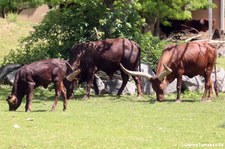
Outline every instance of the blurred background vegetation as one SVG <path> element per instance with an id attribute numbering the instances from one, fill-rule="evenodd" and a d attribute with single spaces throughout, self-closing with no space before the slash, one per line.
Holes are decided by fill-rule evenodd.
<path id="1" fill-rule="evenodd" d="M 142 47 L 142 61 L 150 64 L 154 69 L 164 46 L 169 43 L 154 36 L 154 24 L 165 19 L 171 18 L 176 19 L 187 19 L 191 18 L 191 11 L 197 9 L 209 7 L 208 0 L 166 0 L 92 0 L 24 0 L 0 0 L 0 9 L 1 15 L 11 21 L 15 22 L 17 18 L 15 16 L 25 8 L 36 7 L 43 4 L 48 4 L 50 11 L 45 16 L 44 20 L 40 23 L 33 26 L 33 30 L 26 36 L 19 41 L 19 46 L 10 51 L 4 58 L 2 65 L 10 63 L 16 63 L 25 64 L 42 59 L 53 58 L 59 58 L 68 59 L 68 51 L 72 45 L 81 42 L 85 42 L 99 40 L 109 38 L 127 38 L 135 41 Z"/>

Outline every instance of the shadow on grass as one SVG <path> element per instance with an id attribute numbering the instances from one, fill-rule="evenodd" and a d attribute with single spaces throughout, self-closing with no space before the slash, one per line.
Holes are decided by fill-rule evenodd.
<path id="1" fill-rule="evenodd" d="M 83 99 L 84 95 L 75 95 L 75 98 L 69 99 L 70 100 L 78 100 L 82 101 L 96 99 L 96 98 L 99 99 L 110 100 L 118 102 L 122 101 L 137 102 L 141 102 L 153 104 L 158 103 L 175 103 L 176 101 L 176 99 L 169 98 L 165 98 L 164 100 L 160 102 L 156 100 L 155 96 L 148 95 L 144 95 L 141 97 L 137 97 L 134 95 L 121 95 L 121 96 L 109 94 L 101 94 L 99 95 L 90 95 L 90 98 L 86 99 Z M 197 99 L 193 99 L 185 98 L 187 99 L 182 99 L 182 103 L 190 103 L 201 102 L 201 101 Z"/>
<path id="2" fill-rule="evenodd" d="M 32 110 L 31 112 L 39 113 L 40 111 L 40 113 L 43 112 L 49 112 L 50 111 L 51 112 L 50 110 Z M 55 111 L 52 111 L 52 113 L 53 112 Z"/>
<path id="3" fill-rule="evenodd" d="M 182 99 L 181 102 L 188 102 L 186 103 L 191 102 L 199 102 L 199 100 L 194 100 L 196 99 L 192 100 L 194 99 Z M 166 100 L 168 99 L 165 100 L 161 102 L 176 102 L 176 100 L 174 99 L 171 100 L 171 99 Z"/>
<path id="4" fill-rule="evenodd" d="M 225 123 L 222 124 L 217 127 L 221 128 L 224 128 L 225 130 Z"/>
<path id="5" fill-rule="evenodd" d="M 49 110 L 31 110 L 30 112 L 26 112 L 28 113 L 32 112 L 31 113 L 35 112 L 36 113 L 41 112 L 39 113 L 44 112 L 48 112 L 48 111 L 52 112 Z M 9 112 L 22 113 L 26 113 L 25 111 L 25 110 L 9 111 L 7 110 L 1 110 L 5 112 Z"/>

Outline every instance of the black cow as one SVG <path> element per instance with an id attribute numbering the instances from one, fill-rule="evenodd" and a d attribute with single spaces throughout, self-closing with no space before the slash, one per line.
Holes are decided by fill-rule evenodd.
<path id="1" fill-rule="evenodd" d="M 99 41 L 83 43 L 78 44 L 73 46 L 70 51 L 70 55 L 69 62 L 74 70 L 79 69 L 81 70 L 80 77 L 80 82 L 87 82 L 86 94 L 83 98 L 88 98 L 90 93 L 90 88 L 93 83 L 96 94 L 100 93 L 99 92 L 96 82 L 95 73 L 100 70 L 104 71 L 107 75 L 111 78 L 116 71 L 121 69 L 119 64 L 121 63 L 125 66 L 131 70 L 137 71 L 140 66 L 140 56 L 141 52 L 140 48 L 136 42 L 126 39 L 117 38 L 115 39 L 108 39 Z M 128 81 L 129 76 L 122 71 L 121 70 L 121 75 L 123 80 L 122 84 L 117 94 L 117 96 L 121 94 Z M 140 77 L 133 77 L 137 87 L 138 92 L 138 96 L 142 94 Z"/>
<path id="2" fill-rule="evenodd" d="M 176 33 L 181 31 L 188 30 L 193 33 L 197 33 L 201 31 L 205 32 L 207 31 L 209 26 L 209 22 L 208 19 L 204 18 L 203 19 L 195 20 L 196 19 L 188 20 L 166 20 L 171 24 L 169 25 L 165 25 L 161 23 L 160 24 L 160 28 L 164 34 L 165 33 L 168 37 L 171 33 Z M 212 21 L 212 29 L 214 29 L 216 20 L 214 18 Z"/>

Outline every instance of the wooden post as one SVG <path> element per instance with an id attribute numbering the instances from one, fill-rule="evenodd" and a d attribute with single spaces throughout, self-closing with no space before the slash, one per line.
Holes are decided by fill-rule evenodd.
<path id="1" fill-rule="evenodd" d="M 209 37 L 211 40 L 212 34 L 212 0 L 209 0 L 210 7 L 208 11 L 208 19 L 209 25 L 208 28 L 209 26 L 208 32 L 209 30 Z"/>
<path id="2" fill-rule="evenodd" d="M 223 33 L 224 31 L 224 0 L 221 0 L 221 4 L 220 13 L 220 29 Z"/>

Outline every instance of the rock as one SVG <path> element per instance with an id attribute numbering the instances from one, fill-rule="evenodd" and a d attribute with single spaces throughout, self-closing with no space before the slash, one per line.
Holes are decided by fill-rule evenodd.
<path id="1" fill-rule="evenodd" d="M 15 74 L 17 69 L 18 69 L 23 65 L 17 64 L 9 64 L 0 68 L 0 81 L 4 83 L 12 85 L 14 80 Z"/>
<path id="2" fill-rule="evenodd" d="M 198 75 L 199 76 L 196 76 L 192 78 L 186 77 L 188 76 L 183 76 L 182 78 L 183 82 L 183 86 L 190 91 L 192 91 L 203 90 L 204 86 L 203 79 L 202 77 Z"/>
<path id="3" fill-rule="evenodd" d="M 102 94 L 117 94 L 118 91 L 122 84 L 122 80 L 118 79 L 113 79 L 113 80 L 105 82 L 105 88 L 99 92 Z M 137 92 L 135 92 L 136 88 L 136 85 L 134 83 L 128 82 L 126 86 L 123 91 L 123 94 L 133 95 Z"/>
<path id="4" fill-rule="evenodd" d="M 225 92 L 225 72 L 223 68 L 217 68 L 217 72 L 216 75 L 217 73 L 217 78 L 219 90 L 219 92 Z M 211 76 L 213 82 L 215 82 L 215 73 L 213 72 Z M 213 84 L 214 86 L 214 83 Z"/>
<path id="5" fill-rule="evenodd" d="M 193 91 L 203 90 L 204 85 L 202 81 L 202 78 L 200 76 L 196 76 L 192 78 L 190 78 L 186 76 L 182 76 L 182 91 L 186 90 Z M 168 85 L 166 89 L 166 93 L 176 93 L 177 91 L 177 79 L 176 79 Z"/>
<path id="6" fill-rule="evenodd" d="M 105 88 L 105 84 L 104 83 L 99 76 L 95 74 L 96 81 L 99 91 L 103 90 Z"/>
<path id="7" fill-rule="evenodd" d="M 13 85 L 16 73 L 18 70 L 15 70 L 7 74 L 4 78 L 4 83 L 6 84 Z"/>
<path id="8" fill-rule="evenodd" d="M 218 44 L 213 44 L 217 49 L 218 53 L 219 58 L 220 57 L 224 57 L 225 55 L 225 43 L 216 43 Z"/>
<path id="9" fill-rule="evenodd" d="M 0 69 L 0 79 L 5 76 L 9 73 L 12 72 L 12 71 L 17 69 L 21 67 L 23 65 L 17 64 L 7 64 L 9 65 L 2 66 Z"/>
<path id="10" fill-rule="evenodd" d="M 146 80 L 146 79 L 142 77 L 141 79 L 142 81 L 142 85 L 143 93 L 146 94 L 153 94 L 154 92 L 154 90 L 153 90 L 151 82 Z M 155 76 L 155 74 L 151 68 L 150 65 L 149 65 L 145 63 L 141 63 L 141 72 L 144 72 L 149 74 L 153 76 Z"/>

